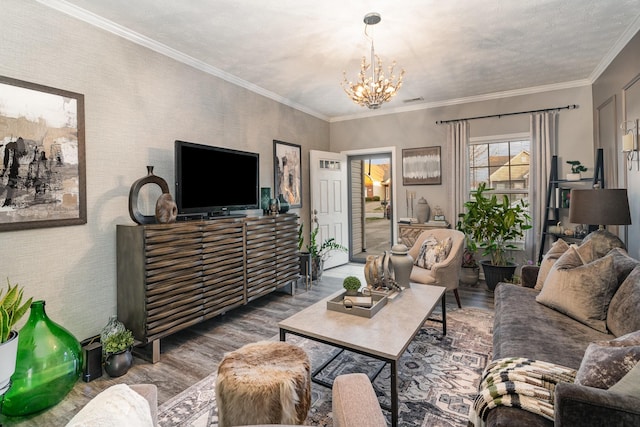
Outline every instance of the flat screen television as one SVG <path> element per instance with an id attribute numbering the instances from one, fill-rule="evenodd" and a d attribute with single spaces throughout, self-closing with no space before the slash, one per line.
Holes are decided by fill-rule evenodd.
<path id="1" fill-rule="evenodd" d="M 209 217 L 227 215 L 232 211 L 260 208 L 259 181 L 259 154 L 177 140 L 175 140 L 175 187 L 176 203 L 179 215 L 200 214 Z"/>

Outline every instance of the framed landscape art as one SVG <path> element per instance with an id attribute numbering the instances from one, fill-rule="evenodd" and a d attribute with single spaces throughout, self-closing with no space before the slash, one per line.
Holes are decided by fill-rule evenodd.
<path id="1" fill-rule="evenodd" d="M 403 185 L 433 185 L 441 184 L 441 146 L 430 147 L 407 149 L 402 149 L 402 165 Z"/>
<path id="2" fill-rule="evenodd" d="M 84 95 L 0 76 L 0 180 L 0 231 L 85 224 L 87 220 L 86 211 L 85 163 L 84 109 Z"/>
<path id="3" fill-rule="evenodd" d="M 278 197 L 281 193 L 284 198 L 289 204 L 291 208 L 298 208 L 302 206 L 302 196 L 301 192 L 302 188 L 301 175 L 301 146 L 285 142 L 274 140 L 274 197 Z"/>

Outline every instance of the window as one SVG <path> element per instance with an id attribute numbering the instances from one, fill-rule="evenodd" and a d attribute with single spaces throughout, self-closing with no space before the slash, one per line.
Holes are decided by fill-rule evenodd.
<path id="1" fill-rule="evenodd" d="M 500 200 L 505 194 L 513 204 L 522 200 L 529 203 L 530 153 L 530 144 L 529 133 L 512 135 L 476 138 L 471 138 L 468 150 L 468 178 L 469 192 L 474 190 L 483 182 L 487 183 L 487 187 L 493 189 L 487 193 L 495 194 Z"/>
<path id="2" fill-rule="evenodd" d="M 469 191 L 475 190 L 481 182 L 485 182 L 489 188 L 494 190 L 490 192 L 499 196 L 506 195 L 513 201 L 524 199 L 528 202 L 529 187 L 530 141 L 527 134 L 519 135 L 508 137 L 472 138 L 468 149 L 469 169 Z"/>

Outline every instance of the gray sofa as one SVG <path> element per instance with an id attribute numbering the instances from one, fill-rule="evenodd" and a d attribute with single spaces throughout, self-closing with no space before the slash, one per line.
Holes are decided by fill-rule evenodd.
<path id="1" fill-rule="evenodd" d="M 612 297 L 609 307 L 618 313 L 609 312 L 605 331 L 600 331 L 535 300 L 542 291 L 535 288 L 539 273 L 543 267 L 525 265 L 522 269 L 522 285 L 500 283 L 495 290 L 495 315 L 493 337 L 493 360 L 508 357 L 521 357 L 555 363 L 574 369 L 579 370 L 589 344 L 598 341 L 609 341 L 617 337 L 608 329 L 613 328 L 621 334 L 621 328 L 613 326 L 614 322 L 626 322 L 626 331 L 640 329 L 640 271 L 639 262 L 616 250 L 616 267 L 617 283 L 612 292 L 618 292 L 628 276 L 632 283 L 625 283 L 624 290 L 626 299 L 631 298 L 636 308 L 620 305 L 621 294 L 615 303 Z M 640 399 L 636 396 L 621 395 L 607 390 L 571 383 L 559 383 L 555 391 L 555 426 L 603 425 L 640 425 Z M 499 406 L 487 412 L 486 425 L 494 427 L 519 426 L 553 426 L 554 422 L 532 412 L 508 406 Z M 589 286 L 589 279 L 583 279 L 584 285 Z M 555 261 L 545 260 L 551 265 Z M 594 258 L 603 255 L 599 252 Z"/>

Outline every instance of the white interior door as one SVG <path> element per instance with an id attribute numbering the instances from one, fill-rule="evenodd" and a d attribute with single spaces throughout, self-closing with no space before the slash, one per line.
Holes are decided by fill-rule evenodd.
<path id="1" fill-rule="evenodd" d="M 316 217 L 320 228 L 316 239 L 320 243 L 329 238 L 334 237 L 336 242 L 348 248 L 349 244 L 348 233 L 348 216 L 347 163 L 346 154 L 310 150 L 310 177 L 311 219 L 309 223 L 313 226 L 314 214 Z M 324 267 L 329 268 L 347 263 L 349 259 L 349 253 L 340 251 L 332 251 L 330 257 L 325 260 Z"/>

